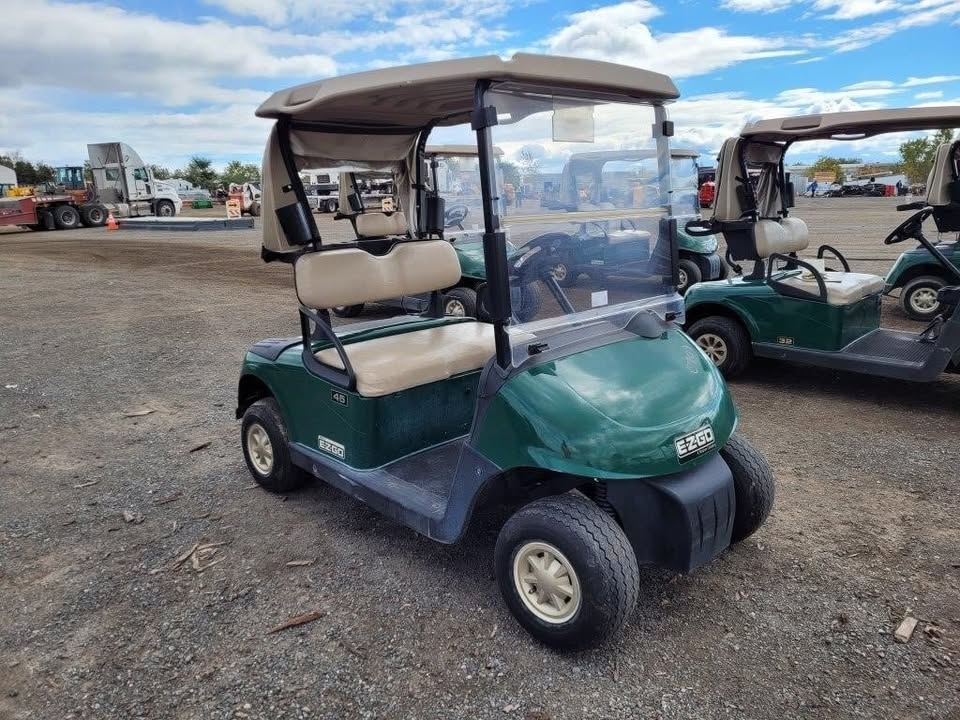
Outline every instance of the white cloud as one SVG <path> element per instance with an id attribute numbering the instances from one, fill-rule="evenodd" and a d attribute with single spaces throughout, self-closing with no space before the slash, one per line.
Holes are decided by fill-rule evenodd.
<path id="1" fill-rule="evenodd" d="M 725 0 L 720 4 L 726 9 L 743 12 L 756 12 L 765 13 L 776 12 L 788 8 L 793 4 L 793 0 Z"/>
<path id="2" fill-rule="evenodd" d="M 929 100 L 941 98 L 944 96 L 944 92 L 941 90 L 934 91 L 920 92 L 915 94 L 913 98 L 920 100 Z"/>
<path id="3" fill-rule="evenodd" d="M 819 10 L 827 10 L 834 8 L 833 12 L 825 16 L 829 19 L 846 20 L 887 12 L 898 8 L 901 3 L 897 0 L 816 0 L 814 7 Z"/>
<path id="4" fill-rule="evenodd" d="M 896 85 L 891 81 L 864 81 L 845 86 L 841 89 L 846 90 L 882 89 L 888 89 L 893 87 Z"/>
<path id="5" fill-rule="evenodd" d="M 933 84 L 942 84 L 951 82 L 960 81 L 960 75 L 938 75 L 940 76 L 920 77 L 910 77 L 901 85 L 904 87 L 910 87 Z"/>
<path id="6" fill-rule="evenodd" d="M 796 65 L 808 64 L 822 61 L 827 58 L 824 56 L 816 56 L 795 61 L 793 64 Z"/>
<path id="7" fill-rule="evenodd" d="M 621 3 L 569 15 L 567 26 L 547 38 L 545 45 L 549 53 L 600 59 L 665 72 L 676 78 L 706 74 L 712 71 L 750 60 L 800 54 L 804 51 L 787 47 L 786 42 L 778 38 L 743 35 L 730 35 L 718 28 L 708 27 L 682 32 L 654 34 L 646 23 L 661 12 L 645 1 Z"/>

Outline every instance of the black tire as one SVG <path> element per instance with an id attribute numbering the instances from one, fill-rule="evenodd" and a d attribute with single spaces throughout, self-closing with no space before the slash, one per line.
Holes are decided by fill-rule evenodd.
<path id="1" fill-rule="evenodd" d="M 257 483 L 269 491 L 277 493 L 292 492 L 311 482 L 312 476 L 292 463 L 288 443 L 288 437 L 286 427 L 276 402 L 272 397 L 260 399 L 249 406 L 243 416 L 241 427 L 241 442 L 245 461 L 250 472 Z M 258 469 L 256 462 L 252 457 L 248 441 L 251 429 L 255 426 L 261 428 L 269 438 L 272 451 L 272 463 L 269 472 L 265 473 Z"/>
<path id="2" fill-rule="evenodd" d="M 773 508 L 775 497 L 775 481 L 771 468 L 763 456 L 744 438 L 738 434 L 734 434 L 719 452 L 721 456 L 727 464 L 733 475 L 736 504 L 736 511 L 731 540 L 732 544 L 742 541 L 754 533 L 763 525 Z"/>
<path id="3" fill-rule="evenodd" d="M 749 334 L 740 322 L 731 318 L 720 316 L 710 316 L 694 322 L 687 333 L 706 353 L 726 378 L 733 378 L 746 369 L 752 358 L 752 349 Z M 718 339 L 719 343 L 714 353 L 709 348 Z"/>
<path id="4" fill-rule="evenodd" d="M 444 314 L 448 315 L 470 317 L 477 318 L 477 296 L 475 291 L 470 288 L 464 287 L 455 287 L 445 293 L 443 299 L 443 304 Z"/>
<path id="5" fill-rule="evenodd" d="M 176 209 L 174 203 L 169 200 L 160 200 L 155 203 L 155 214 L 159 217 L 174 217 L 176 213 Z"/>
<path id="6" fill-rule="evenodd" d="M 338 205 L 337 201 L 331 199 L 326 201 L 324 208 L 327 213 L 334 213 L 338 210 Z"/>
<path id="7" fill-rule="evenodd" d="M 626 624 L 636 604 L 639 592 L 639 571 L 636 557 L 624 532 L 612 517 L 587 498 L 578 494 L 564 494 L 538 500 L 523 507 L 505 523 L 498 536 L 495 551 L 495 573 L 500 590 L 509 609 L 519 623 L 539 641 L 560 649 L 577 649 L 598 645 L 619 632 Z M 572 567 L 580 588 L 580 603 L 571 616 L 558 623 L 544 620 L 528 607 L 515 579 L 514 565 L 518 555 L 530 542 L 547 544 L 560 552 Z M 571 602 L 566 595 L 562 601 Z"/>
<path id="8" fill-rule="evenodd" d="M 85 226 L 92 227 L 100 227 L 106 225 L 108 212 L 104 206 L 100 205 L 86 205 L 81 208 L 81 220 Z"/>
<path id="9" fill-rule="evenodd" d="M 359 316 L 363 311 L 365 306 L 363 303 L 347 306 L 338 306 L 332 309 L 333 314 L 342 318 L 351 318 Z"/>
<path id="10" fill-rule="evenodd" d="M 259 217 L 261 214 L 261 204 L 258 202 L 253 202 L 250 207 L 249 213 L 253 217 Z"/>
<path id="11" fill-rule="evenodd" d="M 693 285 L 702 281 L 702 274 L 699 267 L 696 262 L 688 258 L 680 258 L 678 265 L 678 270 L 679 280 L 677 288 L 678 293 L 682 295 Z"/>
<path id="12" fill-rule="evenodd" d="M 536 318 L 542 309 L 543 301 L 542 293 L 540 289 L 539 283 L 528 283 L 519 287 L 519 306 L 512 309 L 519 323 L 528 322 Z"/>
<path id="13" fill-rule="evenodd" d="M 929 308 L 924 309 L 922 301 L 929 298 L 929 291 L 936 292 L 947 284 L 942 278 L 935 276 L 921 276 L 910 281 L 903 287 L 900 297 L 901 306 L 906 314 L 913 320 L 929 321 L 942 311 L 940 302 L 936 302 Z"/>
<path id="14" fill-rule="evenodd" d="M 62 230 L 78 228 L 81 224 L 81 219 L 80 214 L 77 208 L 71 205 L 62 204 L 53 208 L 52 212 L 56 228 Z"/>
<path id="15" fill-rule="evenodd" d="M 554 276 L 559 286 L 565 288 L 569 288 L 575 286 L 578 280 L 580 274 L 573 266 L 569 254 L 561 254 L 552 263 Z"/>

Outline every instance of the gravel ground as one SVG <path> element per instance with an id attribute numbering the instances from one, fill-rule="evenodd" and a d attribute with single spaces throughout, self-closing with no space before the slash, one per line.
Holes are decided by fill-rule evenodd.
<path id="1" fill-rule="evenodd" d="M 525 718 L 939 718 L 960 719 L 960 501 L 958 495 L 960 377 L 920 386 L 764 362 L 731 387 L 742 415 L 741 429 L 771 462 L 780 484 L 776 507 L 767 526 L 743 545 L 689 576 L 644 569 L 639 606 L 621 638 L 600 650 L 562 656 L 536 644 L 512 621 L 499 598 L 490 568 L 497 521 L 483 518 L 456 547 L 433 544 L 324 485 L 284 498 L 257 490 L 242 462 L 234 411 L 236 374 L 245 348 L 256 339 L 298 332 L 289 266 L 261 264 L 255 230 L 196 235 L 81 230 L 58 233 L 3 233 L 0 240 L 0 698 L 0 718 Z M 806 200 L 797 208 L 819 241 L 838 245 L 859 269 L 883 273 L 901 248 L 884 248 L 881 238 L 900 220 L 890 199 Z M 921 620 L 911 643 L 895 643 L 892 632 L 908 613 Z M 270 628 L 309 611 L 320 616 L 312 623 L 270 634 Z M 888 301 L 885 322 L 918 329 Z M 198 542 L 202 549 L 177 565 Z"/>

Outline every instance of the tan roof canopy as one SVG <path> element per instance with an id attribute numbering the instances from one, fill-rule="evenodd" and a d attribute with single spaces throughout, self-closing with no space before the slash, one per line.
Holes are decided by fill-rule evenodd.
<path id="1" fill-rule="evenodd" d="M 488 56 L 443 61 L 396 67 L 330 78 L 276 92 L 259 107 L 256 114 L 265 118 L 289 117 L 297 121 L 377 127 L 420 128 L 436 120 L 441 125 L 461 124 L 473 109 L 476 81 L 482 80 L 548 87 L 557 93 L 565 90 L 626 96 L 641 100 L 673 100 L 680 94 L 670 78 L 661 74 L 627 66 L 591 60 L 517 53 L 509 60 Z"/>
<path id="2" fill-rule="evenodd" d="M 749 124 L 741 132 L 741 137 L 761 141 L 785 141 L 822 139 L 851 140 L 887 133 L 960 127 L 960 106 L 943 106 L 939 107 L 907 108 L 830 113 L 765 120 Z"/>

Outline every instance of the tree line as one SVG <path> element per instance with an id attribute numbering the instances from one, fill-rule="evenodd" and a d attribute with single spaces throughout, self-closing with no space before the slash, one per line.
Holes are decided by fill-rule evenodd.
<path id="1" fill-rule="evenodd" d="M 899 161 L 892 166 L 893 172 L 905 175 L 911 183 L 924 183 L 932 167 L 938 147 L 942 144 L 952 142 L 954 138 L 954 130 L 943 129 L 930 136 L 906 141 L 899 146 Z M 844 182 L 846 178 L 841 166 L 845 164 L 858 164 L 863 161 L 859 158 L 852 158 L 821 156 L 811 166 L 811 174 L 823 173 L 833 175 L 837 182 Z"/>

